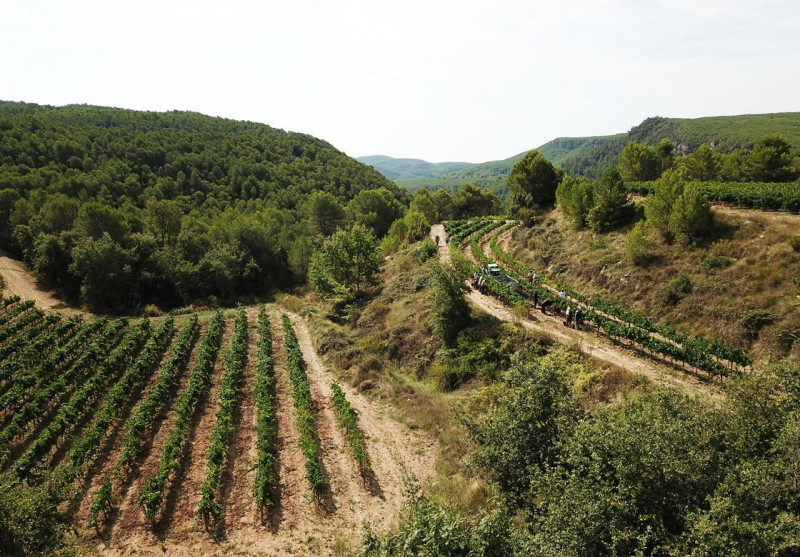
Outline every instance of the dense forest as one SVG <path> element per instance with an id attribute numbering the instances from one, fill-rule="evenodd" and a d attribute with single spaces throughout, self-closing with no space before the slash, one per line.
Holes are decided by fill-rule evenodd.
<path id="1" fill-rule="evenodd" d="M 392 221 L 401 216 L 411 197 L 370 167 L 356 162 L 324 141 L 303 134 L 287 132 L 261 124 L 214 118 L 188 112 L 155 113 L 88 106 L 52 107 L 2 101 L 0 105 L 0 248 L 25 259 L 44 286 L 56 288 L 65 296 L 94 308 L 123 309 L 153 303 L 170 307 L 209 297 L 228 299 L 269 290 L 304 278 L 315 237 L 344 222 L 359 222 L 371 228 L 378 237 L 384 235 Z"/>

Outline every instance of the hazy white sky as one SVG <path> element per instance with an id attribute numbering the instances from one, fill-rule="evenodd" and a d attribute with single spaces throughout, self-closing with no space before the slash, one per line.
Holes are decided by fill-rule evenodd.
<path id="1" fill-rule="evenodd" d="M 260 122 L 321 137 L 352 156 L 375 154 L 422 158 L 431 161 L 459 160 L 475 162 L 505 158 L 560 136 L 600 135 L 625 131 L 650 115 L 693 117 L 708 115 L 800 111 L 800 0 L 625 0 L 481 1 L 407 0 L 402 2 L 318 0 L 248 1 L 0 0 L 0 99 L 52 104 L 84 103 L 153 110 L 181 109 Z"/>

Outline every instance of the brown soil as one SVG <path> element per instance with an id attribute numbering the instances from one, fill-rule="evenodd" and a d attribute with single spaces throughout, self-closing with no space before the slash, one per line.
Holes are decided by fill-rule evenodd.
<path id="1" fill-rule="evenodd" d="M 252 486 L 254 477 L 256 408 L 253 399 L 257 311 L 248 310 L 249 339 L 246 381 L 233 447 L 235 456 L 224 488 L 225 514 L 224 537 L 218 542 L 203 527 L 196 515 L 199 488 L 205 473 L 205 457 L 216 406 L 215 387 L 196 427 L 184 479 L 169 489 L 178 491 L 165 527 L 152 533 L 135 502 L 145 479 L 155 468 L 159 454 L 158 448 L 164 441 L 173 417 L 169 417 L 155 435 L 151 452 L 125 494 L 115 523 L 107 539 L 101 541 L 90 531 L 86 531 L 87 543 L 104 555 L 207 555 L 211 554 L 264 555 L 329 555 L 356 550 L 364 522 L 369 521 L 377 532 L 390 527 L 404 499 L 404 477 L 414 474 L 423 484 L 435 474 L 436 442 L 419 431 L 413 431 L 391 418 L 385 408 L 343 384 L 347 398 L 359 412 L 359 423 L 365 438 L 373 473 L 367 482 L 361 477 L 336 420 L 330 400 L 332 375 L 327 371 L 313 347 L 309 331 L 302 318 L 292 315 L 312 386 L 312 395 L 318 410 L 321 457 L 331 488 L 320 504 L 312 495 L 305 474 L 304 460 L 299 448 L 293 405 L 293 395 L 286 366 L 286 354 L 279 310 L 270 308 L 277 379 L 280 479 L 279 506 L 271 511 L 262 522 L 252 498 Z M 229 321 L 220 353 L 220 359 L 229 346 L 232 325 Z M 86 500 L 77 516 L 86 515 Z M 217 368 L 214 381 L 218 384 L 221 370 Z"/>
<path id="2" fill-rule="evenodd" d="M 69 306 L 62 301 L 55 298 L 53 294 L 42 289 L 38 286 L 35 279 L 28 271 L 21 262 L 0 254 L 0 279 L 2 279 L 3 293 L 5 297 L 16 295 L 20 296 L 23 300 L 34 300 L 40 309 L 54 311 L 58 311 L 67 315 L 82 313 L 87 313 Z"/>

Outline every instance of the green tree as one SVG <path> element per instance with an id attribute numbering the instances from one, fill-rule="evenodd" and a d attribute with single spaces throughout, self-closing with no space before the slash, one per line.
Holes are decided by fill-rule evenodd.
<path id="1" fill-rule="evenodd" d="M 466 277 L 451 265 L 444 265 L 434 259 L 430 265 L 430 282 L 429 299 L 432 305 L 431 322 L 434 333 L 438 335 L 446 346 L 453 346 L 460 331 L 469 324 L 471 311 L 469 305 L 464 296 L 468 291 L 465 281 Z"/>
<path id="2" fill-rule="evenodd" d="M 592 189 L 593 205 L 586 218 L 588 225 L 596 232 L 602 232 L 613 228 L 629 220 L 632 214 L 633 207 L 628 198 L 628 194 L 619 171 L 615 167 L 611 167 L 603 173 L 600 179 L 595 182 Z"/>
<path id="3" fill-rule="evenodd" d="M 403 219 L 406 224 L 406 234 L 405 239 L 407 243 L 412 243 L 428 236 L 430 229 L 430 223 L 423 213 L 417 210 L 410 210 Z"/>
<path id="4" fill-rule="evenodd" d="M 669 219 L 669 230 L 672 236 L 690 239 L 707 234 L 713 226 L 713 218 L 710 205 L 699 184 L 695 183 L 689 183 L 684 188 L 682 192 L 675 201 Z"/>
<path id="5" fill-rule="evenodd" d="M 423 214 L 429 226 L 439 221 L 439 219 L 437 206 L 435 204 L 429 191 L 425 188 L 422 188 L 415 193 L 410 205 L 410 211 L 416 211 Z"/>
<path id="6" fill-rule="evenodd" d="M 625 146 L 620 155 L 619 164 L 619 172 L 625 181 L 647 181 L 657 179 L 661 172 L 662 162 L 656 150 L 645 143 L 640 143 L 633 141 Z"/>
<path id="7" fill-rule="evenodd" d="M 102 238 L 104 234 L 108 234 L 113 241 L 120 242 L 127 235 L 128 229 L 125 223 L 125 215 L 120 211 L 107 205 L 97 202 L 89 202 L 80 207 L 75 223 L 75 228 L 84 235 L 93 239 L 98 240 Z"/>
<path id="8" fill-rule="evenodd" d="M 718 154 L 713 151 L 708 145 L 703 144 L 692 153 L 688 155 L 682 160 L 686 173 L 688 179 L 701 181 L 711 181 L 718 178 L 721 168 Z"/>
<path id="9" fill-rule="evenodd" d="M 431 197 L 431 199 L 436 208 L 438 217 L 440 221 L 456 219 L 454 202 L 451 195 L 445 189 L 438 189 Z"/>
<path id="10" fill-rule="evenodd" d="M 312 233 L 324 236 L 329 236 L 335 232 L 337 228 L 343 224 L 345 219 L 345 210 L 339 202 L 337 198 L 329 193 L 321 191 L 312 193 L 306 205 L 306 209 L 311 227 Z"/>
<path id="11" fill-rule="evenodd" d="M 386 187 L 373 190 L 365 190 L 358 193 L 348 204 L 348 210 L 354 222 L 362 224 L 372 229 L 375 235 L 380 238 L 387 233 L 392 223 L 403 215 L 404 209 L 391 192 Z"/>
<path id="12" fill-rule="evenodd" d="M 129 253 L 106 232 L 100 238 L 86 237 L 77 243 L 72 251 L 72 262 L 69 267 L 70 273 L 80 280 L 80 290 L 83 300 L 89 307 L 97 309 L 119 309 L 129 306 L 132 300 L 133 264 Z"/>
<path id="13" fill-rule="evenodd" d="M 675 154 L 675 144 L 668 139 L 664 138 L 655 146 L 655 151 L 660 163 L 660 170 L 659 175 L 673 166 Z"/>
<path id="14" fill-rule="evenodd" d="M 567 218 L 576 228 L 581 229 L 587 226 L 587 218 L 590 211 L 594 204 L 593 195 L 593 186 L 590 181 L 583 177 L 578 177 L 566 176 L 559 185 L 556 191 L 556 197 L 558 206 Z"/>
<path id="15" fill-rule="evenodd" d="M 631 264 L 638 266 L 643 266 L 653 259 L 655 251 L 655 246 L 651 240 L 649 231 L 645 221 L 639 221 L 627 235 L 625 242 L 625 251 L 626 257 Z"/>
<path id="16" fill-rule="evenodd" d="M 496 214 L 500 211 L 500 202 L 494 193 L 488 190 L 469 183 L 464 183 L 459 189 L 453 197 L 454 210 L 457 218 L 468 218 L 476 216 L 484 216 Z"/>
<path id="17" fill-rule="evenodd" d="M 656 181 L 653 193 L 649 195 L 645 201 L 645 214 L 648 225 L 652 226 L 667 241 L 671 241 L 673 237 L 669 224 L 673 206 L 678 198 L 683 192 L 684 183 L 677 171 L 669 170 Z"/>
<path id="18" fill-rule="evenodd" d="M 507 182 L 511 195 L 512 206 L 516 209 L 522 208 L 543 207 L 552 205 L 555 200 L 556 189 L 560 181 L 559 174 L 550 162 L 538 151 L 532 150 L 511 169 Z"/>
<path id="19" fill-rule="evenodd" d="M 162 245 L 171 244 L 179 234 L 181 229 L 181 220 L 183 216 L 183 212 L 178 203 L 172 200 L 160 200 L 150 199 L 146 205 L 146 219 L 150 226 L 153 233 Z"/>
<path id="20" fill-rule="evenodd" d="M 357 224 L 350 229 L 338 231 L 324 240 L 321 246 L 312 256 L 309 267 L 309 279 L 317 291 L 322 294 L 336 292 L 350 296 L 359 294 L 365 287 L 379 284 L 380 257 L 377 240 L 372 231 L 363 225 Z"/>
<path id="21" fill-rule="evenodd" d="M 500 487 L 513 508 L 531 508 L 535 494 L 531 489 L 559 458 L 559 441 L 568 437 L 581 412 L 564 375 L 572 363 L 570 356 L 563 352 L 554 352 L 534 362 L 517 366 L 509 371 L 500 400 L 476 420 L 462 416 L 472 439 L 480 446 L 473 456 L 474 463 L 487 472 Z"/>
<path id="22" fill-rule="evenodd" d="M 753 181 L 766 182 L 788 182 L 799 177 L 792 164 L 791 146 L 780 134 L 770 134 L 759 138 L 756 142 L 750 157 L 751 172 L 750 177 Z"/>

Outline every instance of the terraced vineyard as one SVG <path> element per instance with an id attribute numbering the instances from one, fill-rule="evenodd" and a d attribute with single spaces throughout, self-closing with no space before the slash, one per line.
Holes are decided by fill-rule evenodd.
<path id="1" fill-rule="evenodd" d="M 257 553 L 290 554 L 308 546 L 309 537 L 319 536 L 329 550 L 338 531 L 347 527 L 356 540 L 363 520 L 388 521 L 402 501 L 402 470 L 411 469 L 423 476 L 432 466 L 433 454 L 423 456 L 421 438 L 408 439 L 408 431 L 367 432 L 360 418 L 365 411 L 371 431 L 380 420 L 384 427 L 404 427 L 377 417 L 375 408 L 351 389 L 343 388 L 325 371 L 313 350 L 308 332 L 297 319 L 267 307 L 153 320 L 63 318 L 37 309 L 32 303 L 9 297 L 0 303 L 0 464 L 4 474 L 18 482 L 39 482 L 40 469 L 52 470 L 69 488 L 64 502 L 83 543 L 113 554 L 168 546 L 170 554 L 214 552 L 221 537 Z M 364 482 L 367 470 L 375 481 Z M 395 444 L 412 443 L 398 450 Z"/>
<path id="2" fill-rule="evenodd" d="M 500 220 L 457 221 L 445 223 L 445 228 L 453 240 L 450 249 L 462 249 L 461 243 L 469 239 L 469 253 L 476 265 L 475 271 L 489 263 L 500 263 L 501 273 L 519 281 L 519 289 L 515 289 L 489 276 L 485 277 L 485 291 L 508 305 L 529 307 L 531 299 L 549 300 L 558 314 L 568 307 L 574 312 L 580 306 L 583 313 L 585 325 L 593 327 L 598 333 L 616 342 L 624 343 L 644 354 L 716 380 L 743 371 L 753 363 L 746 351 L 703 338 L 684 335 L 673 329 L 656 324 L 639 312 L 619 307 L 600 298 L 590 298 L 557 281 L 551 280 L 543 270 L 530 268 L 516 260 L 499 245 L 498 237 L 518 225 L 515 221 L 505 224 Z M 489 255 L 480 243 L 488 238 Z M 535 284 L 528 280 L 532 273 L 536 274 Z"/>

